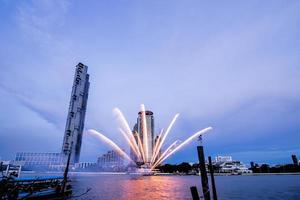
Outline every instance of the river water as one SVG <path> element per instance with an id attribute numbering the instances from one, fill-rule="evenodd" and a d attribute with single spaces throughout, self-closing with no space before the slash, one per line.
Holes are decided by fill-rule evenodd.
<path id="1" fill-rule="evenodd" d="M 80 197 L 74 197 L 71 199 L 81 199 L 122 200 L 148 200 L 191 199 L 190 186 L 197 186 L 199 192 L 201 192 L 201 181 L 200 176 L 150 176 L 132 177 L 128 175 L 114 175 L 92 174 L 72 174 L 71 177 L 73 181 L 72 185 L 74 189 L 73 195 L 76 196 L 82 194 L 89 188 L 92 188 L 87 194 Z M 256 200 L 261 199 L 300 200 L 300 175 L 263 175 L 251 176 L 216 176 L 215 178 L 219 200 L 246 199 Z"/>

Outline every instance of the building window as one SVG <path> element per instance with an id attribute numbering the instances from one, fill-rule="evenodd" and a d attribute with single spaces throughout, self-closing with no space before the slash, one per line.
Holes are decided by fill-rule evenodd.
<path id="1" fill-rule="evenodd" d="M 70 136 L 71 134 L 71 130 L 67 130 L 66 133 L 67 136 Z"/>

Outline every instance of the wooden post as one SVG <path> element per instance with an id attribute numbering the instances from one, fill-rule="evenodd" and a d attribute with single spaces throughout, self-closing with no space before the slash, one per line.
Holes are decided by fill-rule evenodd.
<path id="1" fill-rule="evenodd" d="M 198 193 L 197 188 L 196 186 L 194 186 L 190 187 L 190 188 L 193 200 L 200 200 Z"/>
<path id="2" fill-rule="evenodd" d="M 210 200 L 210 194 L 208 180 L 206 168 L 205 163 L 205 158 L 204 153 L 203 146 L 197 146 L 198 156 L 200 168 L 201 176 L 202 187 L 203 195 L 205 200 Z"/>
<path id="3" fill-rule="evenodd" d="M 69 167 L 71 155 L 71 149 L 70 152 L 69 151 L 66 167 L 64 172 L 63 181 L 62 189 L 61 191 L 63 195 L 64 195 L 66 187 L 68 176 Z"/>
<path id="4" fill-rule="evenodd" d="M 213 195 L 213 200 L 217 200 L 217 195 L 215 183 L 214 176 L 214 172 L 212 163 L 211 158 L 211 156 L 208 157 L 209 163 L 209 169 L 211 177 L 211 183 Z"/>

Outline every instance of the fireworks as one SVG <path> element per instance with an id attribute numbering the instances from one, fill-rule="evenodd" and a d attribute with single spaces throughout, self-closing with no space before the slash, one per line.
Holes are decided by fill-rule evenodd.
<path id="1" fill-rule="evenodd" d="M 113 110 L 116 115 L 118 121 L 120 125 L 119 130 L 123 136 L 137 158 L 144 163 L 147 163 L 150 169 L 152 170 L 161 163 L 194 139 L 198 137 L 208 131 L 212 129 L 212 127 L 205 128 L 197 132 L 182 142 L 178 140 L 174 142 L 161 154 L 162 147 L 168 135 L 180 114 L 176 114 L 169 125 L 165 132 L 162 130 L 158 136 L 155 144 L 151 158 L 149 158 L 149 149 L 147 128 L 146 113 L 145 107 L 142 103 L 141 108 L 141 112 L 142 134 L 143 132 L 142 138 L 142 142 L 139 134 L 135 133 L 136 139 L 133 134 L 130 128 L 126 119 L 120 109 L 116 108 Z M 94 135 L 111 146 L 122 156 L 131 162 L 134 163 L 132 159 L 116 144 L 111 140 L 102 134 L 92 129 L 87 131 Z"/>

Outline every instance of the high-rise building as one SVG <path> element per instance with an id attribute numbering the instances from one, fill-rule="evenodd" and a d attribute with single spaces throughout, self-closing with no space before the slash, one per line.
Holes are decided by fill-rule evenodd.
<path id="1" fill-rule="evenodd" d="M 71 153 L 71 157 L 70 164 L 78 163 L 79 161 L 81 147 L 83 130 L 84 128 L 84 122 L 87 104 L 89 87 L 89 74 L 87 73 L 88 67 L 80 62 L 76 67 L 71 96 L 66 124 L 65 131 L 62 148 L 62 153 L 67 156 L 70 151 Z"/>
<path id="2" fill-rule="evenodd" d="M 145 141 L 147 141 L 148 150 L 148 155 L 146 155 L 146 158 L 148 158 L 146 161 L 146 163 L 150 163 L 153 152 L 154 144 L 154 121 L 153 112 L 151 111 L 145 111 L 146 123 L 147 136 L 147 140 L 143 137 L 143 121 L 142 112 L 141 110 L 138 114 L 137 123 L 137 131 L 141 139 L 142 144 L 145 145 Z M 146 152 L 144 153 L 146 154 Z"/>

